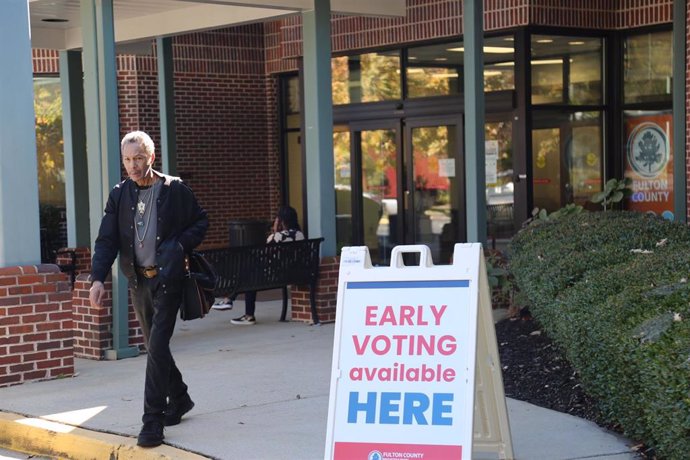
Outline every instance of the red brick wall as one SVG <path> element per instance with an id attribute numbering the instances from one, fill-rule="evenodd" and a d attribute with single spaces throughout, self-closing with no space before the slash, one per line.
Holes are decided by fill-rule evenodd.
<path id="1" fill-rule="evenodd" d="M 317 285 L 316 302 L 317 313 L 321 323 L 335 322 L 339 267 L 339 257 L 334 257 L 321 258 L 319 280 Z M 293 286 L 291 292 L 291 320 L 296 321 L 309 322 L 312 320 L 309 291 L 309 286 Z"/>
<path id="2" fill-rule="evenodd" d="M 484 30 L 491 31 L 527 25 L 540 25 L 573 28 L 606 29 L 620 29 L 672 22 L 672 0 L 598 0 L 576 1 L 540 0 L 484 0 Z M 331 23 L 333 52 L 340 52 L 411 43 L 425 40 L 456 37 L 462 34 L 462 0 L 407 0 L 407 16 L 400 18 L 372 18 L 352 16 L 333 16 Z M 285 61 L 286 57 L 296 58 L 302 55 L 301 16 L 292 16 L 266 26 L 272 32 L 266 48 L 271 50 L 267 55 L 267 69 L 272 72 L 293 70 L 297 68 L 294 60 Z M 279 43 L 276 43 L 275 30 L 280 29 Z"/>
<path id="3" fill-rule="evenodd" d="M 37 74 L 55 74 L 59 73 L 59 53 L 57 50 L 41 49 L 32 49 L 33 72 Z"/>
<path id="4" fill-rule="evenodd" d="M 105 351 L 113 348 L 112 323 L 112 284 L 109 279 L 104 283 L 106 290 L 106 296 L 101 307 L 91 307 L 89 299 L 89 289 L 91 284 L 88 278 L 88 274 L 84 273 L 77 277 L 72 295 L 74 323 L 74 352 L 76 357 L 90 359 L 101 360 L 105 358 Z M 128 295 L 128 313 L 129 345 L 138 347 L 143 352 L 145 348 L 142 333 L 131 302 Z"/>
<path id="5" fill-rule="evenodd" d="M 50 379 L 74 374 L 72 303 L 71 287 L 67 275 L 60 272 L 56 265 L 37 265 L 0 268 L 0 387 L 37 380 Z"/>

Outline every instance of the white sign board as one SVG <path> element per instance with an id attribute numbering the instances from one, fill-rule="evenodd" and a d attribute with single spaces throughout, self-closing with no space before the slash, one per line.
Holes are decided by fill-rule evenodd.
<path id="1" fill-rule="evenodd" d="M 340 269 L 325 458 L 339 460 L 421 459 L 432 460 L 470 459 L 472 455 L 475 414 L 475 374 L 477 359 L 479 296 L 482 285 L 488 289 L 480 244 L 456 244 L 452 265 L 436 266 L 432 264 L 429 248 L 425 246 L 398 246 L 393 249 L 390 267 L 371 267 L 367 247 L 343 247 Z M 498 370 L 499 385 L 489 385 L 491 396 L 484 390 L 482 396 L 500 397 L 500 401 L 478 405 L 504 422 L 493 420 L 477 422 L 492 432 L 487 436 L 480 434 L 484 448 L 494 449 L 507 458 L 512 457 L 499 365 Z M 419 253 L 421 263 L 417 266 L 404 266 L 403 254 L 408 252 Z M 494 336 L 492 363 L 499 364 Z M 482 380 L 494 380 L 488 373 Z"/>

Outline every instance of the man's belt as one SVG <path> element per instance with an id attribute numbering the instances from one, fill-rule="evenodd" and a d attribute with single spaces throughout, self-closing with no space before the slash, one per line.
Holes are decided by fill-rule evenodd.
<path id="1" fill-rule="evenodd" d="M 152 266 L 142 267 L 136 266 L 135 268 L 136 272 L 146 278 L 153 278 L 157 275 L 158 271 L 156 266 Z"/>

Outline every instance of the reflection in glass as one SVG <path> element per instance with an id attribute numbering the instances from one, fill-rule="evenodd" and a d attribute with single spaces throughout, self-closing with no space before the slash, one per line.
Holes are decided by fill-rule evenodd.
<path id="1" fill-rule="evenodd" d="M 302 210 L 304 209 L 303 190 L 303 170 L 302 153 L 300 141 L 300 132 L 295 130 L 285 132 L 285 146 L 287 158 L 287 173 L 288 195 L 288 202 L 298 213 L 298 222 L 302 228 L 305 228 L 304 216 Z"/>
<path id="2" fill-rule="evenodd" d="M 359 55 L 336 57 L 331 59 L 333 105 L 343 104 L 395 100 L 401 99 L 400 64 L 399 50 L 389 53 L 371 53 Z"/>
<path id="3" fill-rule="evenodd" d="M 412 98 L 436 96 L 461 95 L 463 90 L 463 73 L 464 49 L 462 41 L 410 48 L 408 52 L 408 62 L 406 72 L 408 97 Z M 484 80 L 485 92 L 514 89 L 514 59 L 513 36 L 488 37 L 484 41 Z"/>
<path id="4" fill-rule="evenodd" d="M 292 77 L 288 77 L 285 84 L 286 88 L 285 103 L 285 110 L 287 114 L 296 114 L 300 112 L 300 102 L 299 79 L 298 75 Z"/>
<path id="5" fill-rule="evenodd" d="M 392 129 L 382 129 L 361 131 L 363 218 L 364 244 L 369 248 L 371 259 L 373 264 L 389 265 L 391 248 L 398 243 L 397 232 L 397 202 L 396 151 L 396 132 Z"/>
<path id="6" fill-rule="evenodd" d="M 596 37 L 586 37 L 533 35 L 531 41 L 532 104 L 600 104 L 602 100 L 602 55 L 603 39 Z"/>
<path id="7" fill-rule="evenodd" d="M 66 205 L 62 121 L 62 100 L 60 80 L 58 77 L 43 77 L 34 79 L 34 99 L 36 148 L 38 171 L 38 189 L 40 209 L 41 259 L 43 263 L 55 263 L 55 251 L 67 244 L 65 230 L 65 209 Z"/>
<path id="8" fill-rule="evenodd" d="M 671 101 L 673 52 L 672 45 L 672 31 L 664 31 L 637 35 L 632 35 L 625 38 L 624 43 L 624 103 L 630 103 L 652 101 Z"/>
<path id="9" fill-rule="evenodd" d="M 339 254 L 343 246 L 351 246 L 353 242 L 352 223 L 351 179 L 350 133 L 345 126 L 334 126 L 333 142 L 334 152 L 335 179 L 334 177 L 336 201 L 336 236 L 337 254 Z"/>
<path id="10" fill-rule="evenodd" d="M 601 191 L 602 183 L 602 136 L 600 123 L 598 116 L 589 120 L 593 124 L 575 125 L 572 129 L 572 145 L 567 146 L 566 155 L 570 175 L 569 188 L 570 195 L 567 201 L 584 206 L 594 193 Z"/>
<path id="11" fill-rule="evenodd" d="M 458 241 L 460 232 L 458 227 L 459 203 L 458 179 L 456 173 L 456 161 L 453 154 L 457 148 L 456 130 L 454 126 L 439 126 L 421 127 L 412 129 L 414 223 L 415 243 L 429 245 L 434 263 L 449 263 L 454 242 Z"/>
<path id="12" fill-rule="evenodd" d="M 514 230 L 513 208 L 514 200 L 512 141 L 512 122 L 507 121 L 485 124 L 485 131 L 486 187 L 487 217 L 487 235 L 491 238 L 503 239 L 512 237 Z"/>
<path id="13" fill-rule="evenodd" d="M 462 88 L 462 76 L 463 54 L 460 42 L 411 48 L 408 52 L 407 83 L 408 97 L 412 98 L 423 97 L 461 94 Z"/>
<path id="14" fill-rule="evenodd" d="M 602 134 L 602 121 L 601 112 L 549 112 L 534 112 L 532 138 L 532 173 L 534 206 L 552 212 L 569 203 L 586 205 L 593 195 L 601 190 L 603 169 Z"/>
<path id="15" fill-rule="evenodd" d="M 515 88 L 514 73 L 514 38 L 511 34 L 510 36 L 488 37 L 484 39 L 484 88 L 485 92 L 505 90 L 511 90 Z"/>
<path id="16" fill-rule="evenodd" d="M 629 110 L 623 112 L 624 120 L 625 146 L 624 161 L 624 175 L 632 180 L 631 188 L 632 194 L 626 199 L 626 209 L 641 212 L 652 213 L 671 220 L 675 219 L 674 212 L 674 158 L 673 137 L 673 110 L 645 111 Z"/>
<path id="17" fill-rule="evenodd" d="M 39 202 L 43 204 L 48 204 L 53 206 L 64 207 L 66 202 L 65 193 L 64 158 L 62 144 L 62 104 L 60 78 L 55 77 L 34 78 L 34 105 L 36 121 L 36 135 L 38 170 Z"/>
<path id="18" fill-rule="evenodd" d="M 561 208 L 561 157 L 560 152 L 561 132 L 559 128 L 543 128 L 532 130 L 533 199 L 535 208 L 546 209 L 549 213 Z"/>

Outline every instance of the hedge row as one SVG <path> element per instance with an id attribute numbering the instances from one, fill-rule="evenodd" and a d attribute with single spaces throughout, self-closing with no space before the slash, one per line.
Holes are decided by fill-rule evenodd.
<path id="1" fill-rule="evenodd" d="M 565 352 L 569 360 L 578 371 L 586 391 L 595 398 L 608 422 L 620 426 L 625 435 L 655 448 L 658 459 L 687 459 L 690 451 L 690 282 L 690 230 L 684 225 L 645 214 L 625 212 L 592 213 L 584 212 L 551 221 L 534 221 L 514 237 L 510 249 L 510 267 L 519 288 L 530 302 L 530 310 L 541 323 L 547 333 Z"/>

